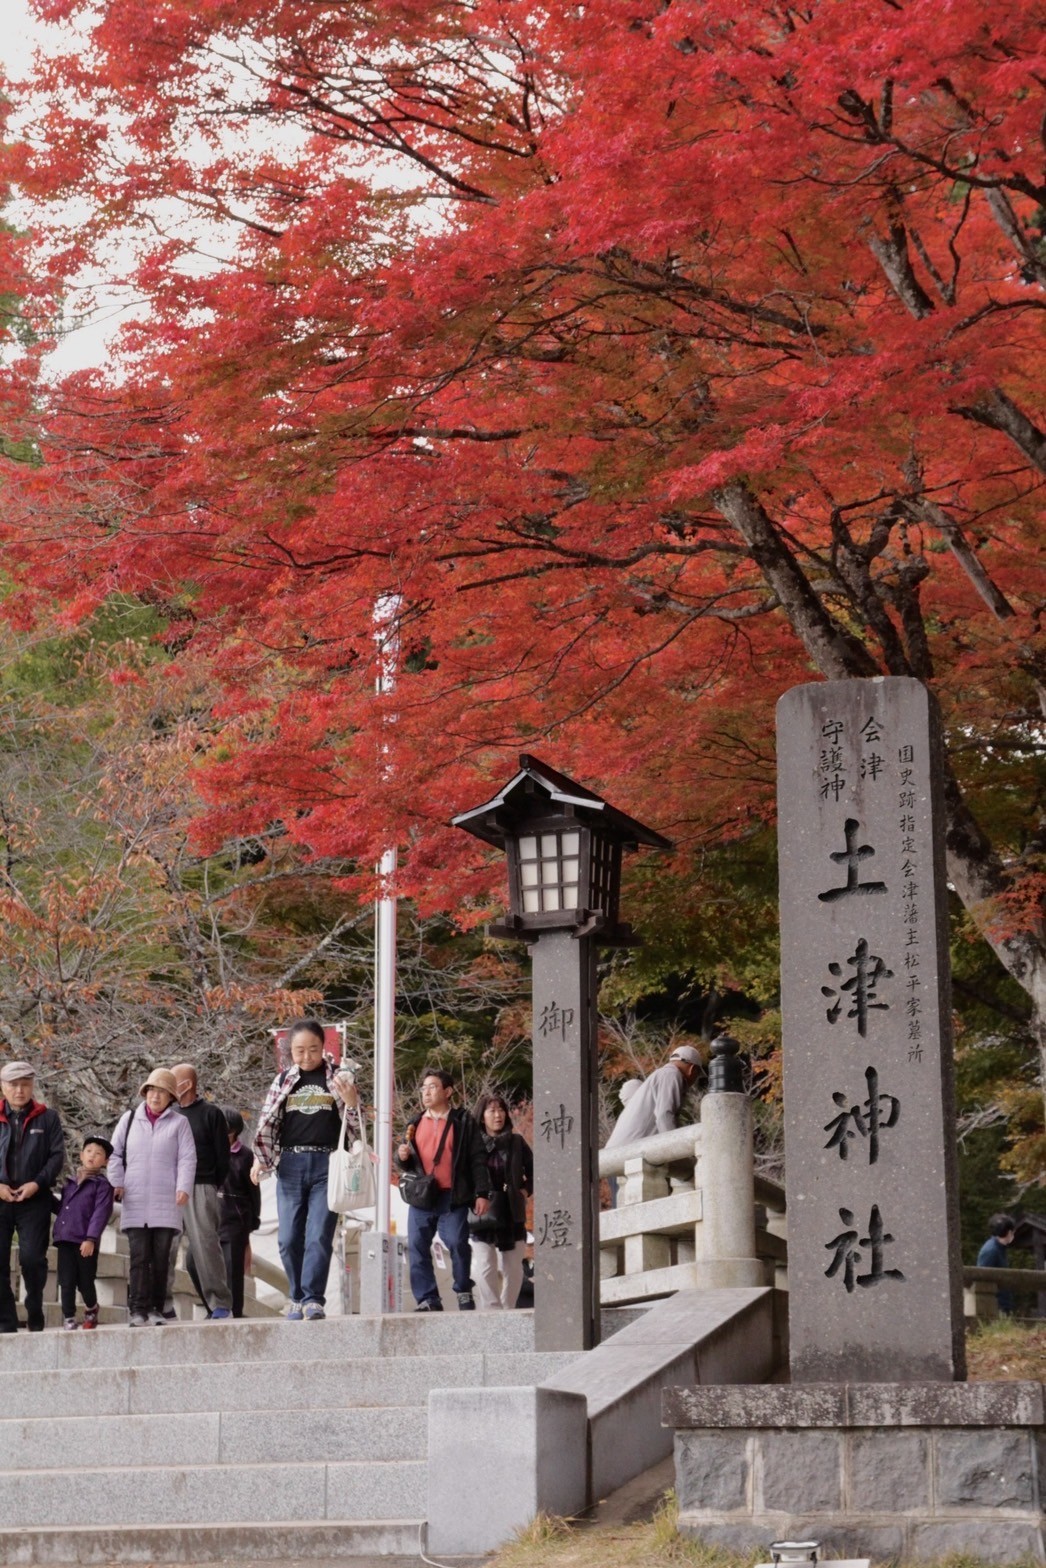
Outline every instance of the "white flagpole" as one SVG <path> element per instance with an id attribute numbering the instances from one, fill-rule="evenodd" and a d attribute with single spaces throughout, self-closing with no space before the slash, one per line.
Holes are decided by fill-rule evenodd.
<path id="1" fill-rule="evenodd" d="M 361 1275 L 361 1306 L 364 1311 L 381 1313 L 392 1309 L 397 1294 L 391 1272 L 396 1266 L 396 1251 L 391 1238 L 391 1200 L 397 938 L 397 903 L 394 888 L 398 857 L 395 846 L 384 851 L 377 868 L 379 895 L 375 903 L 374 1072 L 376 1115 L 374 1143 L 377 1159 L 377 1189 L 374 1233 L 366 1239 L 362 1250 L 368 1266 Z M 399 645 L 398 617 L 401 601 L 398 595 L 388 593 L 375 602 L 373 617 L 378 653 L 377 694 L 385 695 L 394 691 Z"/>
<path id="2" fill-rule="evenodd" d="M 392 1160 L 397 930 L 396 925 L 397 901 L 391 890 L 397 865 L 397 851 L 389 848 L 383 855 L 378 869 L 382 893 L 375 905 L 375 1071 L 376 1125 L 375 1142 L 378 1158 L 375 1227 L 382 1234 L 390 1233 Z"/>

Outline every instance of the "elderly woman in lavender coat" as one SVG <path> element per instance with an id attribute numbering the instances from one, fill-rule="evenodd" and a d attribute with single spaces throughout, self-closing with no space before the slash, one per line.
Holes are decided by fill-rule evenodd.
<path id="1" fill-rule="evenodd" d="M 195 1179 L 196 1149 L 191 1127 L 178 1108 L 174 1074 L 167 1069 L 155 1069 L 141 1086 L 142 1105 L 124 1114 L 112 1135 L 113 1153 L 109 1163 L 109 1178 L 122 1204 L 121 1227 L 128 1237 L 130 1256 L 128 1289 L 129 1323 L 133 1327 L 165 1323 L 163 1312 L 170 1250 L 182 1228 L 181 1210 L 187 1204 Z"/>

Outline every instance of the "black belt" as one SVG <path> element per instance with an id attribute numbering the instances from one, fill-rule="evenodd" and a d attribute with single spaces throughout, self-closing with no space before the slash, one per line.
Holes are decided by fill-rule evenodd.
<path id="1" fill-rule="evenodd" d="M 310 1153 L 325 1152 L 329 1154 L 332 1150 L 327 1146 L 287 1146 L 280 1151 L 284 1153 L 290 1152 L 295 1153 Z"/>

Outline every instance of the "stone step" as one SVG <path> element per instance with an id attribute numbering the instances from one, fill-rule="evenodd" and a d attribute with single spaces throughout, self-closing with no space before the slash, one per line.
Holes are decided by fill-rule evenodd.
<path id="1" fill-rule="evenodd" d="M 55 1568 L 59 1565 L 148 1564 L 219 1563 L 235 1561 L 251 1564 L 312 1562 L 330 1568 L 345 1558 L 381 1559 L 388 1568 L 416 1568 L 420 1535 L 420 1519 L 382 1521 L 305 1523 L 285 1520 L 263 1525 L 241 1524 L 211 1525 L 147 1525 L 0 1529 L 0 1562 L 35 1568 Z"/>
<path id="2" fill-rule="evenodd" d="M 99 1302 L 103 1307 L 118 1308 L 118 1312 L 102 1316 L 104 1322 L 127 1322 L 127 1281 L 118 1275 L 97 1280 L 97 1294 Z M 186 1275 L 183 1289 L 176 1276 L 174 1303 L 180 1321 L 193 1322 L 197 1314 L 205 1316 L 205 1311 Z M 59 1295 L 56 1282 L 50 1281 L 44 1296 L 45 1311 L 49 1313 L 48 1326 L 61 1323 L 61 1315 L 58 1309 Z M 244 1313 L 248 1316 L 276 1317 L 281 1315 L 278 1309 L 269 1307 L 245 1298 Z M 82 1313 L 82 1300 L 77 1296 L 78 1313 Z M 22 1301 L 24 1321 L 24 1295 Z"/>
<path id="3" fill-rule="evenodd" d="M 99 1323 L 105 1325 L 126 1325 L 128 1318 L 126 1299 L 126 1283 L 118 1278 L 98 1280 L 97 1291 L 100 1309 Z M 207 1321 L 205 1310 L 193 1290 L 183 1292 L 176 1288 L 174 1303 L 179 1322 Z M 245 1295 L 244 1318 L 272 1320 L 281 1319 L 283 1315 L 280 1310 Z M 44 1303 L 45 1328 L 63 1328 L 64 1319 L 55 1291 L 47 1291 Z M 25 1308 L 23 1300 L 19 1306 L 19 1321 L 22 1328 L 26 1326 Z M 78 1296 L 76 1312 L 78 1319 L 82 1320 L 84 1308 Z"/>
<path id="4" fill-rule="evenodd" d="M 126 1324 L 128 1317 L 126 1282 L 118 1277 L 97 1280 L 97 1296 L 101 1309 L 100 1322 L 107 1325 Z M 193 1289 L 183 1291 L 176 1288 L 173 1300 L 178 1323 L 191 1323 L 207 1321 L 206 1311 Z M 285 1315 L 284 1304 L 272 1304 L 245 1293 L 243 1308 L 243 1318 L 269 1321 L 282 1320 Z M 44 1304 L 45 1320 L 47 1328 L 61 1327 L 64 1320 L 60 1309 L 57 1291 L 49 1289 L 45 1294 Z M 18 1300 L 19 1323 L 23 1327 L 27 1326 L 24 1296 Z M 82 1318 L 84 1310 L 82 1299 L 77 1295 L 76 1316 Z M 54 1358 L 47 1356 L 49 1362 Z"/>
<path id="5" fill-rule="evenodd" d="M 4 1372 L 3 1415 L 9 1418 L 202 1412 L 270 1411 L 281 1374 L 264 1361 L 149 1364 L 77 1368 L 74 1358 L 66 1356 L 61 1370 Z M 549 1352 L 479 1353 L 298 1361 L 294 1366 L 293 1387 L 296 1406 L 317 1414 L 326 1409 L 418 1405 L 432 1388 L 531 1385 L 560 1371 L 574 1359 L 570 1354 Z M 171 1327 L 62 1335 L 89 1356 L 89 1342 L 101 1333 L 120 1333 L 147 1352 L 150 1340 L 178 1332 Z M 224 1330 L 220 1325 L 202 1325 L 197 1332 L 200 1340 Z M 38 1335 L 18 1339 L 28 1346 Z"/>
<path id="6" fill-rule="evenodd" d="M 124 1305 L 109 1304 L 100 1300 L 99 1313 L 99 1323 L 105 1325 L 127 1325 L 127 1311 Z M 49 1329 L 63 1329 L 64 1319 L 60 1306 L 54 1301 L 45 1301 L 44 1306 L 45 1327 Z M 77 1302 L 77 1318 L 82 1321 L 84 1308 L 82 1302 Z M 20 1321 L 24 1323 L 24 1304 L 20 1308 Z"/>
<path id="7" fill-rule="evenodd" d="M 243 1308 L 243 1314 L 245 1319 L 264 1319 L 269 1320 L 282 1319 L 283 1315 L 282 1309 L 259 1300 L 253 1292 L 245 1290 Z"/>
<path id="8" fill-rule="evenodd" d="M 115 1252 L 100 1248 L 96 1254 L 96 1278 L 99 1282 L 107 1278 L 120 1278 L 126 1280 L 129 1272 L 129 1254 L 123 1251 Z M 188 1272 L 179 1263 L 175 1276 L 175 1287 L 178 1292 L 193 1293 L 194 1289 Z M 57 1288 L 57 1251 L 52 1245 L 47 1253 L 49 1273 L 48 1288 Z M 255 1294 L 256 1282 L 252 1275 L 246 1274 L 244 1282 L 245 1294 Z M 17 1250 L 12 1255 L 17 1262 Z"/>
<path id="9" fill-rule="evenodd" d="M 533 1349 L 533 1313 L 529 1311 L 336 1317 L 313 1322 L 287 1322 L 281 1318 L 171 1323 L 163 1329 L 131 1330 L 104 1328 L 90 1334 L 52 1333 L 0 1337 L 0 1379 L 12 1372 L 58 1369 L 65 1367 L 88 1368 L 219 1362 L 250 1363 L 295 1362 L 300 1359 L 406 1358 L 427 1355 L 524 1353 Z"/>
<path id="10" fill-rule="evenodd" d="M 126 1278 L 129 1264 L 129 1256 L 99 1249 L 96 1254 L 96 1277 L 99 1281 L 104 1278 L 119 1277 Z M 56 1283 L 57 1259 L 57 1249 L 53 1246 L 48 1249 L 49 1285 Z M 13 1255 L 17 1258 L 17 1252 Z"/>
<path id="11" fill-rule="evenodd" d="M 418 1461 L 426 1458 L 427 1426 L 424 1406 L 354 1408 L 176 1413 L 141 1415 L 93 1415 L 0 1419 L 0 1450 L 3 1472 L 67 1470 L 72 1454 L 108 1471 L 124 1467 L 263 1464 L 286 1455 L 301 1463 L 321 1463 L 333 1459 L 358 1462 Z"/>
<path id="12" fill-rule="evenodd" d="M 425 1462 L 392 1460 L 368 1462 L 269 1463 L 199 1466 L 137 1466 L 125 1469 L 79 1468 L 0 1472 L 0 1518 L 17 1519 L 23 1528 L 160 1524 L 205 1525 L 258 1524 L 281 1521 L 300 1522 L 421 1519 L 425 1514 L 427 1468 Z"/>
<path id="13" fill-rule="evenodd" d="M 98 1298 L 100 1304 L 127 1307 L 127 1282 L 129 1259 L 124 1254 L 99 1253 L 96 1280 Z M 178 1266 L 174 1278 L 174 1302 L 180 1318 L 191 1321 L 197 1308 L 203 1310 L 190 1276 L 186 1270 Z M 274 1317 L 280 1315 L 280 1309 L 256 1301 L 255 1280 L 249 1276 L 244 1280 L 245 1316 Z M 49 1254 L 49 1274 L 44 1293 L 45 1303 L 58 1303 L 59 1291 L 54 1248 Z M 19 1293 L 24 1299 L 24 1290 Z"/>

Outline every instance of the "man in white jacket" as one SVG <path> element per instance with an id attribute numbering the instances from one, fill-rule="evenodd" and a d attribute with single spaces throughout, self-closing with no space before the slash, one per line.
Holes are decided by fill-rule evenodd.
<path id="1" fill-rule="evenodd" d="M 630 1095 L 607 1141 L 606 1148 L 619 1146 L 677 1127 L 680 1109 L 686 1094 L 696 1078 L 702 1059 L 695 1048 L 683 1045 L 675 1049 L 663 1066 L 657 1069 Z"/>

